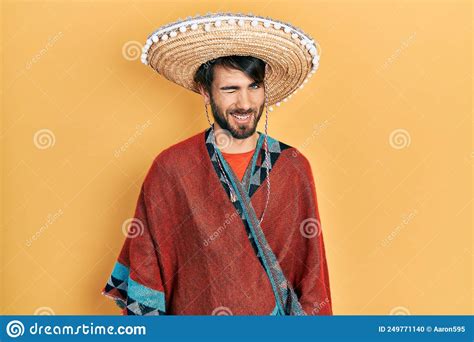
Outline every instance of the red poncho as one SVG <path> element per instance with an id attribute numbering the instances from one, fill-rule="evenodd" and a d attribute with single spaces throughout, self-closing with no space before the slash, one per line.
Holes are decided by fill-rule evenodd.
<path id="1" fill-rule="evenodd" d="M 214 130 L 208 129 L 166 149 L 155 158 L 142 185 L 134 216 L 130 221 L 127 238 L 102 294 L 113 298 L 127 315 L 221 315 L 332 315 L 332 308 L 328 272 L 313 175 L 308 160 L 295 148 L 268 137 L 270 164 L 268 169 L 263 146 L 264 134 L 259 133 L 257 147 L 241 182 L 237 178 L 214 143 Z M 262 222 L 258 223 L 266 202 L 268 173 L 271 181 L 270 199 Z M 224 176 L 219 167 L 217 157 L 224 168 Z M 232 190 L 225 181 L 225 176 L 230 183 Z"/>

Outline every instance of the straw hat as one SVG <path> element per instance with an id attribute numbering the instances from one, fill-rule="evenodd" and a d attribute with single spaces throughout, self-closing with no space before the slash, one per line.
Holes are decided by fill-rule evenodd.
<path id="1" fill-rule="evenodd" d="M 275 104 L 280 107 L 281 102 L 285 102 L 305 84 L 318 68 L 319 64 L 319 46 L 310 36 L 294 26 L 271 18 L 239 13 L 209 13 L 203 16 L 190 17 L 162 26 L 149 35 L 142 52 L 141 59 L 142 63 L 151 67 L 166 78 L 190 90 L 199 93 L 197 86 L 193 80 L 195 72 L 203 64 L 218 57 L 232 55 L 249 55 L 262 59 L 267 65 L 265 79 L 267 86 L 268 105 Z"/>

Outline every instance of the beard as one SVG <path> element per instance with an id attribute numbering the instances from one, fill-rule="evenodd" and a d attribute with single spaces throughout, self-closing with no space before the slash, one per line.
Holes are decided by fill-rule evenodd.
<path id="1" fill-rule="evenodd" d="M 245 139 L 251 136 L 255 133 L 257 126 L 263 112 L 264 104 L 262 104 L 258 110 L 255 108 L 251 108 L 245 111 L 237 109 L 233 110 L 230 110 L 225 113 L 216 104 L 211 95 L 210 99 L 210 103 L 214 119 L 221 128 L 226 130 L 230 132 L 234 139 Z M 249 114 L 251 115 L 251 119 L 249 123 L 236 123 L 235 121 L 231 122 L 231 118 L 232 114 L 244 115 Z"/>

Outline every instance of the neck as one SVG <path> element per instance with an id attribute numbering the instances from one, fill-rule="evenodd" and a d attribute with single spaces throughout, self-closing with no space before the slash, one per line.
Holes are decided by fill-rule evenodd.
<path id="1" fill-rule="evenodd" d="M 248 152 L 254 150 L 256 147 L 259 136 L 257 130 L 252 135 L 247 138 L 241 139 L 232 138 L 232 144 L 224 143 L 224 147 L 217 145 L 221 152 L 233 154 L 240 153 Z M 218 122 L 214 122 L 214 130 L 218 130 L 222 128 L 216 123 Z"/>

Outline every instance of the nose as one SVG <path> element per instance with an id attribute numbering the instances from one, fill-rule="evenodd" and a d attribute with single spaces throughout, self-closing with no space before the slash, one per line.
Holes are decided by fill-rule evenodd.
<path id="1" fill-rule="evenodd" d="M 245 90 L 241 91 L 240 90 L 237 100 L 236 105 L 240 112 L 241 111 L 249 111 L 251 108 L 251 100 L 249 95 L 247 91 Z"/>

